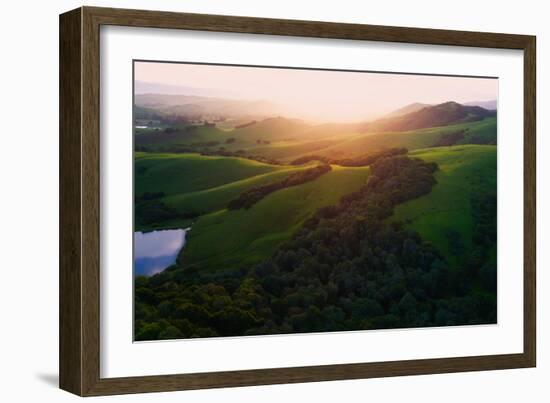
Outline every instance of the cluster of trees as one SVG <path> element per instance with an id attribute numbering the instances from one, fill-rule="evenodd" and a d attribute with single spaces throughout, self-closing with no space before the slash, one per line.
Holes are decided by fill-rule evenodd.
<path id="1" fill-rule="evenodd" d="M 134 146 L 134 150 L 137 152 L 152 152 L 151 148 L 146 146 L 135 144 Z"/>
<path id="2" fill-rule="evenodd" d="M 167 205 L 162 200 L 165 196 L 165 192 L 147 192 L 136 196 L 134 204 L 135 208 L 134 212 L 136 224 L 139 226 L 150 226 L 177 219 L 190 219 L 195 218 L 202 214 L 201 212 L 197 212 L 191 211 L 182 213 Z"/>
<path id="3" fill-rule="evenodd" d="M 191 143 L 190 146 L 193 147 L 213 147 L 218 145 L 221 143 L 218 141 L 209 141 L 207 142 L 199 142 Z"/>
<path id="4" fill-rule="evenodd" d="M 458 144 L 496 144 L 496 137 L 492 134 L 480 132 L 473 132 L 466 128 L 466 129 L 448 133 L 441 135 L 433 144 L 434 147 L 443 146 L 450 146 Z"/>
<path id="5" fill-rule="evenodd" d="M 268 259 L 252 267 L 228 267 L 213 271 L 201 270 L 200 265 L 188 266 L 181 262 L 150 278 L 140 277 L 135 280 L 135 335 L 137 340 L 309 332 L 494 323 L 496 316 L 496 275 L 481 255 L 472 258 L 466 273 L 461 270 L 452 270 L 435 248 L 421 239 L 419 235 L 397 223 L 389 224 L 384 220 L 391 215 L 395 205 L 427 193 L 435 183 L 433 174 L 437 165 L 402 156 L 379 159 L 371 167 L 371 177 L 367 184 L 357 192 L 343 197 L 339 204 L 318 210 L 287 243 L 283 245 Z M 484 250 L 494 242 L 495 233 L 491 196 L 472 201 L 476 206 L 476 223 Z"/>
<path id="6" fill-rule="evenodd" d="M 196 149 L 189 146 L 175 145 L 169 145 L 157 147 L 153 147 L 146 145 L 140 145 L 136 144 L 134 147 L 136 151 L 151 153 L 157 152 L 170 153 L 197 153 Z"/>
<path id="7" fill-rule="evenodd" d="M 296 159 L 290 162 L 291 165 L 302 165 L 313 161 L 317 161 L 322 162 L 326 164 L 330 164 L 331 160 L 329 157 L 318 155 L 306 155 L 308 156 L 303 156 Z"/>
<path id="8" fill-rule="evenodd" d="M 457 131 L 443 134 L 435 141 L 433 145 L 434 147 L 447 146 L 451 146 L 456 144 L 464 140 L 465 136 L 465 130 L 459 130 Z"/>
<path id="9" fill-rule="evenodd" d="M 238 125 L 235 126 L 235 129 L 240 129 L 248 127 L 257 123 L 257 121 L 256 120 L 252 120 L 252 121 Z"/>
<path id="10" fill-rule="evenodd" d="M 139 225 L 146 225 L 146 226 L 174 219 L 180 215 L 172 208 L 166 205 L 161 199 L 165 196 L 163 192 L 154 193 L 152 192 L 147 192 L 139 196 L 135 197 L 134 209 L 136 222 Z"/>
<path id="11" fill-rule="evenodd" d="M 160 120 L 164 119 L 165 116 L 157 111 L 153 109 L 134 105 L 134 124 L 137 124 L 138 119 L 139 120 Z"/>
<path id="12" fill-rule="evenodd" d="M 213 156 L 238 157 L 273 165 L 284 165 L 282 162 L 276 159 L 258 155 L 248 154 L 246 150 L 240 149 L 233 151 L 226 150 L 223 146 L 216 150 L 212 149 L 204 148 L 200 150 L 191 145 L 177 145 L 179 144 L 166 145 L 154 148 L 146 145 L 139 145 L 135 144 L 135 151 L 140 152 L 181 153 L 199 153 L 200 155 Z M 218 142 L 209 142 L 210 145 L 220 144 Z M 194 142 L 194 145 L 199 144 Z M 201 144 L 208 144 L 206 143 L 199 143 Z"/>
<path id="13" fill-rule="evenodd" d="M 354 158 L 336 159 L 318 155 L 309 155 L 297 158 L 291 162 L 291 165 L 301 165 L 313 161 L 319 161 L 328 164 L 333 164 L 342 166 L 353 167 L 367 166 L 372 164 L 378 160 L 384 158 L 399 155 L 405 155 L 409 151 L 405 148 L 389 148 L 365 154 Z"/>
<path id="14" fill-rule="evenodd" d="M 389 148 L 363 155 L 358 157 L 336 160 L 335 159 L 333 163 L 338 165 L 352 167 L 367 166 L 372 164 L 378 160 L 383 158 L 400 155 L 404 155 L 408 153 L 407 148 Z"/>
<path id="15" fill-rule="evenodd" d="M 135 201 L 136 203 L 158 199 L 160 199 L 166 196 L 164 192 L 145 192 L 140 195 L 135 197 Z M 143 167 L 141 168 L 145 168 L 147 167 Z"/>
<path id="16" fill-rule="evenodd" d="M 134 105 L 134 123 L 137 124 L 139 120 L 145 120 L 160 121 L 164 125 L 175 125 L 179 126 L 183 125 L 187 125 L 190 123 L 190 119 L 188 117 L 180 115 L 176 113 L 168 113 L 164 112 L 151 108 Z"/>
<path id="17" fill-rule="evenodd" d="M 251 207 L 269 194 L 281 189 L 299 185 L 316 179 L 322 175 L 332 170 L 331 165 L 323 164 L 312 168 L 306 169 L 300 172 L 296 172 L 291 174 L 282 180 L 264 185 L 251 188 L 240 194 L 238 198 L 231 200 L 228 204 L 228 209 L 232 210 L 244 208 L 247 209 Z"/>
<path id="18" fill-rule="evenodd" d="M 473 133 L 475 134 L 470 134 L 467 139 L 467 143 L 472 144 L 480 144 L 495 145 L 497 144 L 497 140 L 496 136 L 485 135 L 481 133 Z"/>
<path id="19" fill-rule="evenodd" d="M 476 194 L 471 201 L 473 212 L 475 226 L 473 240 L 473 250 L 467 263 L 468 271 L 468 280 L 474 281 L 479 280 L 482 287 L 492 293 L 496 293 L 497 281 L 496 251 L 497 231 L 497 193 L 496 187 L 486 194 Z"/>
<path id="20" fill-rule="evenodd" d="M 201 155 L 210 156 L 208 155 L 216 156 L 235 157 L 244 158 L 268 164 L 275 165 L 283 165 L 283 163 L 278 160 L 271 158 L 263 156 L 248 154 L 246 154 L 246 150 L 241 149 L 234 151 L 229 151 L 221 148 L 217 150 L 204 150 L 200 152 Z M 198 151 L 194 150 L 193 153 Z M 188 150 L 184 152 L 189 152 Z"/>

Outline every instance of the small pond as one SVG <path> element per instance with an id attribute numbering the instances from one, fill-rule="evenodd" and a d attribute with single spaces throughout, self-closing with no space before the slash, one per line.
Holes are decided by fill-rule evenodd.
<path id="1" fill-rule="evenodd" d="M 177 257 L 179 252 L 185 245 L 186 235 L 190 228 L 185 229 L 163 230 L 147 232 L 134 232 L 134 276 L 144 275 L 145 276 L 150 276 L 160 272 L 175 263 Z"/>

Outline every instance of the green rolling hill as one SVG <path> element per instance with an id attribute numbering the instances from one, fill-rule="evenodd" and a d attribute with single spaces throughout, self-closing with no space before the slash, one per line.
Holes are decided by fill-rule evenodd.
<path id="1" fill-rule="evenodd" d="M 418 150 L 410 153 L 410 157 L 417 157 L 429 162 L 435 162 L 440 166 L 435 176 L 438 182 L 429 194 L 397 206 L 391 219 L 404 222 L 411 228 L 419 232 L 422 238 L 433 243 L 455 267 L 462 263 L 461 259 L 472 247 L 472 241 L 474 234 L 474 211 L 471 199 L 496 192 L 496 174 L 497 162 L 496 145 L 461 145 Z M 453 250 L 450 237 L 463 246 L 462 254 Z"/>
<path id="2" fill-rule="evenodd" d="M 269 118 L 246 126 L 242 128 L 232 130 L 231 135 L 236 138 L 242 140 L 251 140 L 255 142 L 256 140 L 275 141 L 296 137 L 309 128 L 309 125 L 302 121 L 298 120 L 277 117 L 275 118 Z"/>
<path id="3" fill-rule="evenodd" d="M 160 150 L 164 147 L 172 145 L 178 145 L 182 146 L 197 143 L 203 143 L 212 141 L 216 141 L 222 143 L 230 137 L 227 132 L 211 126 L 178 126 L 167 131 L 162 130 L 158 131 L 147 129 L 137 129 L 134 137 L 136 146 L 146 146 L 154 150 Z"/>
<path id="4" fill-rule="evenodd" d="M 135 194 L 139 196 L 146 192 L 164 192 L 167 196 L 208 189 L 258 175 L 285 169 L 285 167 L 267 164 L 242 158 L 210 156 L 204 156 L 197 154 L 171 154 L 137 153 L 135 160 Z"/>
<path id="5" fill-rule="evenodd" d="M 256 155 L 276 159 L 282 162 L 288 162 L 299 156 L 310 154 L 315 154 L 319 151 L 340 143 L 343 139 L 324 139 L 322 140 L 283 142 L 272 144 L 268 146 L 259 146 L 249 150 L 250 153 Z"/>
<path id="6" fill-rule="evenodd" d="M 338 143 L 315 152 L 315 154 L 340 158 L 357 156 L 369 152 L 386 148 L 399 147 L 403 147 L 413 150 L 435 146 L 443 136 L 455 133 L 463 133 L 464 137 L 456 142 L 459 144 L 482 143 L 496 144 L 496 118 L 490 117 L 479 121 L 417 130 L 356 135 L 345 139 Z"/>
<path id="7" fill-rule="evenodd" d="M 180 262 L 187 267 L 195 265 L 205 270 L 241 267 L 258 262 L 272 254 L 281 243 L 289 239 L 305 220 L 310 217 L 318 208 L 337 203 L 342 196 L 354 192 L 367 182 L 369 167 L 349 168 L 334 166 L 330 172 L 311 182 L 277 191 L 269 195 L 247 210 L 221 210 L 202 216 L 193 224 L 188 243 L 180 255 Z"/>
<path id="8" fill-rule="evenodd" d="M 279 117 L 250 122 L 238 128 L 223 130 L 211 124 L 198 126 L 187 126 L 183 123 L 156 129 L 136 129 L 135 142 L 137 149 L 159 152 L 176 152 L 187 151 L 213 153 L 239 153 L 237 155 L 267 158 L 285 162 L 313 153 L 338 158 L 347 158 L 385 148 L 398 147 L 405 147 L 411 150 L 435 146 L 459 144 L 496 144 L 497 122 L 496 113 L 476 106 L 466 106 L 451 102 L 438 105 L 422 107 L 416 104 L 413 109 L 405 108 L 405 112 L 412 110 L 411 112 L 390 117 L 362 124 L 357 123 L 339 124 L 333 123 L 313 124 L 298 120 Z"/>
<path id="9" fill-rule="evenodd" d="M 332 171 L 312 182 L 274 192 L 248 210 L 227 211 L 227 204 L 248 189 L 275 182 L 311 166 L 277 166 L 239 158 L 201 156 L 197 154 L 160 154 L 138 153 L 136 157 L 136 196 L 148 192 L 163 192 L 162 201 L 181 215 L 192 212 L 201 214 L 194 222 L 182 259 L 186 265 L 198 264 L 209 269 L 242 263 L 251 263 L 269 255 L 278 245 L 289 237 L 319 207 L 337 203 L 341 196 L 351 193 L 367 181 L 369 167 L 349 168 L 334 166 Z M 471 199 L 476 193 L 487 193 L 496 187 L 496 145 L 456 145 L 421 149 L 410 152 L 411 156 L 438 163 L 440 170 L 435 174 L 438 183 L 430 194 L 398 206 L 392 219 L 403 221 L 420 233 L 422 237 L 431 242 L 455 265 L 460 262 L 460 257 L 450 251 L 449 229 L 458 233 L 466 251 L 471 245 L 473 226 Z M 182 219 L 164 222 L 154 228 L 186 226 L 193 220 Z"/>
<path id="10" fill-rule="evenodd" d="M 206 189 L 193 192 L 186 192 L 176 194 L 163 198 L 167 205 L 174 208 L 181 213 L 189 211 L 199 211 L 203 213 L 208 213 L 220 210 L 225 209 L 230 201 L 236 198 L 245 191 L 251 188 L 275 182 L 282 179 L 295 172 L 303 171 L 310 166 L 301 166 L 299 167 L 287 167 L 262 174 L 257 175 Z"/>

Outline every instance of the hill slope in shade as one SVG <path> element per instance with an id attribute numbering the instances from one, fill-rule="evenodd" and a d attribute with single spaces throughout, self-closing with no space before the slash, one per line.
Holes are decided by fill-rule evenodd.
<path id="1" fill-rule="evenodd" d="M 282 167 L 258 162 L 247 159 L 209 156 L 204 156 L 196 154 L 154 154 L 144 153 L 136 155 L 135 164 L 135 194 L 140 195 L 146 192 L 163 192 L 168 196 L 188 192 L 194 192 L 219 186 L 254 176 L 285 169 Z"/>
<path id="2" fill-rule="evenodd" d="M 289 239 L 305 220 L 321 207 L 334 204 L 344 195 L 355 191 L 365 184 L 369 173 L 369 167 L 349 168 L 333 166 L 333 170 L 311 182 L 277 191 L 269 195 L 247 210 L 222 210 L 199 218 L 190 231 L 188 243 L 179 258 L 180 263 L 187 267 L 195 264 L 202 269 L 210 270 L 243 267 L 258 262 L 272 254 L 280 244 Z"/>
<path id="3" fill-rule="evenodd" d="M 422 238 L 433 243 L 454 266 L 460 264 L 462 254 L 453 253 L 450 243 L 449 235 L 451 231 L 458 233 L 459 239 L 464 246 L 464 255 L 471 249 L 474 226 L 474 216 L 471 202 L 473 197 L 477 197 L 496 192 L 496 170 L 497 166 L 496 157 L 496 146 L 488 145 L 464 145 L 420 150 L 410 153 L 410 157 L 417 157 L 429 162 L 435 162 L 440 166 L 435 176 L 438 183 L 433 188 L 429 194 L 414 200 L 409 201 L 396 207 L 392 219 L 405 222 L 411 228 L 419 232 Z"/>
<path id="4" fill-rule="evenodd" d="M 416 111 L 400 116 L 378 120 L 370 123 L 366 123 L 365 130 L 370 131 L 382 132 L 393 131 L 404 131 L 443 126 L 454 124 L 477 121 L 490 117 L 496 116 L 496 112 L 487 110 L 477 106 L 467 106 L 454 102 L 448 102 L 438 105 L 426 107 Z"/>
<path id="5" fill-rule="evenodd" d="M 163 199 L 166 204 L 182 214 L 193 212 L 198 212 L 205 214 L 225 209 L 230 201 L 236 198 L 245 191 L 252 188 L 279 181 L 296 172 L 302 171 L 311 167 L 311 166 L 291 167 L 287 167 L 262 174 L 257 175 L 206 189 L 193 192 L 180 193 L 169 196 Z"/>

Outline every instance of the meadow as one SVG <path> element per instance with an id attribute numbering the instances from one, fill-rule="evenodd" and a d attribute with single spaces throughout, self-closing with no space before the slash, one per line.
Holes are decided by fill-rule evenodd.
<path id="1" fill-rule="evenodd" d="M 420 158 L 425 161 L 438 163 L 439 169 L 435 176 L 437 183 L 429 194 L 396 206 L 392 220 L 405 222 L 407 226 L 417 231 L 424 239 L 433 243 L 455 267 L 461 264 L 461 259 L 471 251 L 475 228 L 474 217 L 474 205 L 471 200 L 478 195 L 496 194 L 496 146 L 490 145 L 464 145 L 417 150 L 410 153 L 411 157 Z M 462 250 L 456 251 L 451 247 L 452 242 L 463 244 Z"/>
<path id="2" fill-rule="evenodd" d="M 367 182 L 369 167 L 352 168 L 333 166 L 332 171 L 313 181 L 303 185 L 284 189 L 271 194 L 247 210 L 219 210 L 201 217 L 194 225 L 189 237 L 189 247 L 182 250 L 181 258 L 189 267 L 194 265 L 208 270 L 254 264 L 271 255 L 281 243 L 291 238 L 304 222 L 314 214 L 317 209 L 337 203 L 341 197 L 357 190 Z"/>

